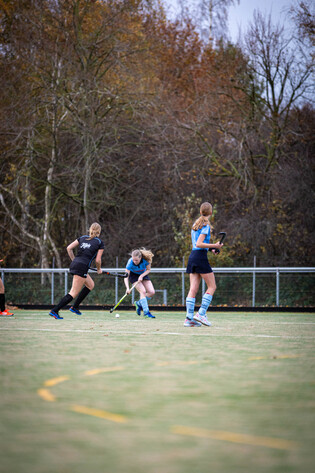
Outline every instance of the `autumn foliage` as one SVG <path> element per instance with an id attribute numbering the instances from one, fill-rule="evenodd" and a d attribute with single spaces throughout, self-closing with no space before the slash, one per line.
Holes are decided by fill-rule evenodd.
<path id="1" fill-rule="evenodd" d="M 284 50 L 283 32 L 274 30 L 258 18 L 245 46 L 235 45 L 223 40 L 214 45 L 203 43 L 191 22 L 168 21 L 162 8 L 154 2 L 137 0 L 103 1 L 73 0 L 12 0 L 0 3 L 1 73 L 0 101 L 1 143 L 0 214 L 2 256 L 7 266 L 50 266 L 53 258 L 60 267 L 69 265 L 64 246 L 85 231 L 93 220 L 101 222 L 106 248 L 104 261 L 107 266 L 115 265 L 117 256 L 123 265 L 131 249 L 141 246 L 151 248 L 155 254 L 155 265 L 180 265 L 190 250 L 190 224 L 197 215 L 200 202 L 207 199 L 214 204 L 213 232 L 228 231 L 226 252 L 216 260 L 217 265 L 251 265 L 255 254 L 259 265 L 314 265 L 312 246 L 314 231 L 312 180 L 314 148 L 313 134 L 315 115 L 308 96 L 312 61 L 299 62 L 300 81 L 294 82 L 295 69 L 289 46 Z M 272 35 L 274 56 L 267 58 L 258 40 L 267 32 L 265 43 Z"/>

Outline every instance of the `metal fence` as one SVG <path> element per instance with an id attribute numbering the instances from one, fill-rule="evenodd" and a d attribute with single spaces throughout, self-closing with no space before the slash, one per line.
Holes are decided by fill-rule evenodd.
<path id="1" fill-rule="evenodd" d="M 254 307 L 261 306 L 282 306 L 315 307 L 315 267 L 223 267 L 214 269 L 217 286 L 217 290 L 214 297 L 213 305 Z M 6 288 L 6 300 L 14 305 L 54 304 L 69 290 L 72 277 L 67 268 L 42 269 L 24 268 L 1 268 L 0 272 Z M 189 286 L 189 277 L 185 272 L 185 267 L 180 268 L 152 268 L 151 273 L 151 278 L 156 290 L 154 305 L 184 306 Z M 125 285 L 120 277 L 96 276 L 94 272 L 95 288 L 85 303 L 89 304 L 104 305 L 116 303 L 125 291 Z M 124 272 L 125 268 L 103 268 L 104 272 Z M 203 279 L 197 298 L 197 303 L 205 291 L 205 285 Z M 136 296 L 132 293 L 132 303 Z"/>

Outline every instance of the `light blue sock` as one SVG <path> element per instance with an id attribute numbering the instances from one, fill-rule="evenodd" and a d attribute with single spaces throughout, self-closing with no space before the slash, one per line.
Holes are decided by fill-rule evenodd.
<path id="1" fill-rule="evenodd" d="M 186 317 L 191 320 L 192 320 L 194 313 L 195 302 L 195 298 L 187 297 L 186 300 Z"/>
<path id="2" fill-rule="evenodd" d="M 212 295 L 205 293 L 203 296 L 201 305 L 199 311 L 198 311 L 201 316 L 205 316 L 207 310 L 212 300 Z"/>
<path id="3" fill-rule="evenodd" d="M 141 301 L 139 301 L 143 309 L 144 314 L 147 314 L 149 312 L 148 301 L 147 303 L 147 299 L 146 297 L 141 299 L 139 300 Z"/>

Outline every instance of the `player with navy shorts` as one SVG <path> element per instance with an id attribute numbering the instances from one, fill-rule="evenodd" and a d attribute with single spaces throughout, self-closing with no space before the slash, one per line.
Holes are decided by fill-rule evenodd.
<path id="1" fill-rule="evenodd" d="M 148 305 L 148 300 L 155 294 L 155 290 L 151 281 L 148 275 L 150 274 L 152 260 L 154 255 L 151 251 L 144 248 L 140 248 L 132 251 L 131 256 L 126 265 L 126 271 L 128 275 L 124 280 L 126 287 L 127 293 L 130 293 L 129 282 L 133 284 L 138 281 L 136 288 L 140 294 L 140 300 L 135 302 L 137 315 L 141 315 L 142 309 L 145 317 L 152 318 L 156 317 L 150 313 Z"/>
<path id="2" fill-rule="evenodd" d="M 69 270 L 73 277 L 72 287 L 69 293 L 64 296 L 56 306 L 48 314 L 56 319 L 63 319 L 63 317 L 59 316 L 59 311 L 77 297 L 70 311 L 78 315 L 82 315 L 78 308 L 80 304 L 94 287 L 94 281 L 88 273 L 91 263 L 95 260 L 97 271 L 98 274 L 102 274 L 101 265 L 101 260 L 104 249 L 104 242 L 99 238 L 101 231 L 101 226 L 97 223 L 93 223 L 89 230 L 89 235 L 84 235 L 75 240 L 67 247 L 67 251 L 72 262 L 71 262 Z M 74 255 L 73 249 L 79 246 L 79 248 L 75 257 Z"/>
<path id="3" fill-rule="evenodd" d="M 213 295 L 216 289 L 215 279 L 214 274 L 207 257 L 208 250 L 220 249 L 224 244 L 218 242 L 214 244 L 210 244 L 211 230 L 209 221 L 212 214 L 212 205 L 208 202 L 204 202 L 200 208 L 200 217 L 194 223 L 191 231 L 192 249 L 187 266 L 186 271 L 190 276 L 190 287 L 186 301 L 186 319 L 183 326 L 190 327 L 205 325 L 211 327 L 211 323 L 207 320 L 206 312 L 212 300 Z M 195 299 L 200 285 L 201 277 L 205 281 L 207 288 L 206 292 L 203 296 L 201 306 L 198 312 L 194 316 Z"/>

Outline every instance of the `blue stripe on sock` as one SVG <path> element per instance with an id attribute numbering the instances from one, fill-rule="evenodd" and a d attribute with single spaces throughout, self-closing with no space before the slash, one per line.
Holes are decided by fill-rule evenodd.
<path id="1" fill-rule="evenodd" d="M 195 298 L 187 297 L 186 300 L 186 316 L 188 319 L 192 319 L 194 314 L 195 300 Z"/>
<path id="2" fill-rule="evenodd" d="M 208 308 L 212 300 L 212 295 L 205 293 L 203 296 L 201 306 L 198 312 L 199 312 L 199 314 L 203 316 L 205 315 Z"/>

